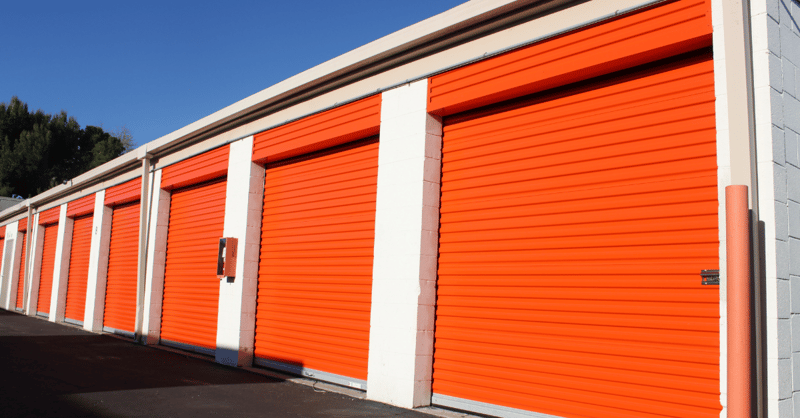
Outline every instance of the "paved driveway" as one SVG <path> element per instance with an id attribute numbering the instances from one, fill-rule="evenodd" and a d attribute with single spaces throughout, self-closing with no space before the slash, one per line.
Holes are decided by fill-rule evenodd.
<path id="1" fill-rule="evenodd" d="M 308 386 L 224 366 L 180 353 L 142 346 L 111 336 L 94 334 L 75 328 L 0 310 L 0 416 L 5 417 L 334 417 L 432 417 L 423 413 L 397 408 L 319 389 L 330 385 Z"/>

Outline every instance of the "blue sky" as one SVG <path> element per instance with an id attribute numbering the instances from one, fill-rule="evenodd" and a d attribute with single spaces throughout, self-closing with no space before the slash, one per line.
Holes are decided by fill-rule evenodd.
<path id="1" fill-rule="evenodd" d="M 0 43 L 0 102 L 8 102 L 15 94 L 31 108 L 55 114 L 63 109 L 83 126 L 96 125 L 111 131 L 126 126 L 138 145 L 154 140 L 235 102 L 316 65 L 400 29 L 454 7 L 466 0 L 406 0 L 396 2 L 367 0 L 313 1 L 140 2 L 78 1 L 71 2 L 8 2 L 0 15 L 3 39 Z"/>

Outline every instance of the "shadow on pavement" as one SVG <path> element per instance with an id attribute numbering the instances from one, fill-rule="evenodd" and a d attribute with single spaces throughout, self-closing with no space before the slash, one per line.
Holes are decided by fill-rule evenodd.
<path id="1" fill-rule="evenodd" d="M 280 380 L 245 372 L 180 354 L 143 347 L 121 339 L 103 335 L 92 334 L 79 329 L 22 316 L 18 314 L 0 310 L 0 374 L 0 404 L 0 415 L 6 417 L 101 416 L 93 405 L 82 405 L 68 395 L 152 389 L 221 385 L 270 384 Z"/>
<path id="2" fill-rule="evenodd" d="M 429 415 L 358 399 L 224 366 L 188 355 L 141 346 L 119 338 L 89 333 L 77 328 L 0 310 L 0 380 L 0 417 L 209 417 L 213 416 L 314 417 L 425 417 Z"/>

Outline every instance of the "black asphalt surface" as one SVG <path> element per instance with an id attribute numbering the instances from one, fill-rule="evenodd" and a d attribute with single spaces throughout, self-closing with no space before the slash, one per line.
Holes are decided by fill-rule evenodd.
<path id="1" fill-rule="evenodd" d="M 432 417 L 426 414 L 394 407 L 221 365 L 180 353 L 142 346 L 116 337 L 95 334 L 71 327 L 0 310 L 0 417 L 268 417 Z"/>

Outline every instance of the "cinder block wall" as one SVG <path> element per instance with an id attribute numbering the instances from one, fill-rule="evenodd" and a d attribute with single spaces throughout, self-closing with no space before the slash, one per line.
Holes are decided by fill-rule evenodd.
<path id="1" fill-rule="evenodd" d="M 770 417 L 800 417 L 800 155 L 798 151 L 800 140 L 800 105 L 798 83 L 800 76 L 800 4 L 794 0 L 756 0 L 751 2 L 754 76 L 760 218 L 764 222 L 766 279 L 767 362 L 768 404 Z"/>

